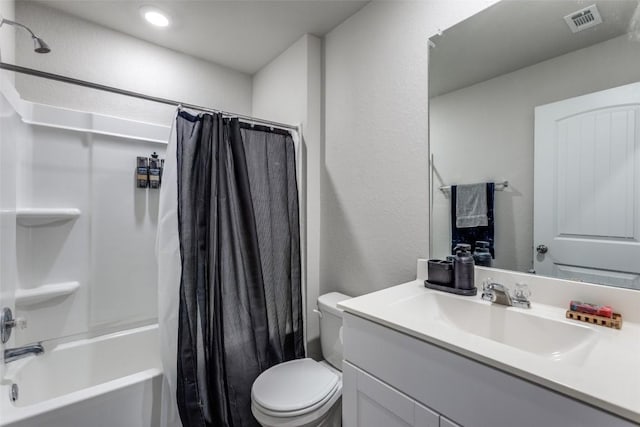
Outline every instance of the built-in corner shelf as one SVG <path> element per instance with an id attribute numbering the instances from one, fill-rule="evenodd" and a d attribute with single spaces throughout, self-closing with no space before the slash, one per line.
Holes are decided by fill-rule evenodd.
<path id="1" fill-rule="evenodd" d="M 67 282 L 43 285 L 32 289 L 17 289 L 15 293 L 15 306 L 21 308 L 27 307 L 54 299 L 60 297 L 66 297 L 76 292 L 80 286 L 80 283 L 76 281 Z"/>
<path id="2" fill-rule="evenodd" d="M 81 210 L 74 208 L 22 208 L 17 210 L 16 215 L 17 223 L 22 226 L 29 227 L 41 226 L 48 225 L 60 222 L 70 221 L 77 218 L 81 215 Z"/>

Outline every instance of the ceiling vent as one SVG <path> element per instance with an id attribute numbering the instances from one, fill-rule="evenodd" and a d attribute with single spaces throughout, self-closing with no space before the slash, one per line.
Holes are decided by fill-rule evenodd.
<path id="1" fill-rule="evenodd" d="M 602 18 L 595 4 L 565 16 L 564 18 L 573 33 L 575 33 L 590 28 L 602 23 Z"/>

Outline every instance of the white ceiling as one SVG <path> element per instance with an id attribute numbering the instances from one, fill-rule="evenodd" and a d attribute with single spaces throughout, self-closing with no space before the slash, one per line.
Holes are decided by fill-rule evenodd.
<path id="1" fill-rule="evenodd" d="M 351 0 L 287 0 L 283 1 L 261 0 L 199 0 L 146 1 L 128 0 L 40 0 L 39 3 L 147 41 L 182 52 L 250 74 L 256 72 L 306 33 L 322 36 L 363 7 L 369 1 Z M 142 5 L 156 6 L 170 15 L 171 25 L 164 29 L 153 27 L 142 20 L 139 10 Z"/>
<path id="2" fill-rule="evenodd" d="M 446 30 L 442 35 L 431 38 L 435 45 L 430 51 L 429 65 L 430 79 L 430 97 L 436 96 L 481 82 L 497 76 L 523 68 L 627 33 L 639 3 L 637 0 L 505 0 Z M 597 5 L 603 20 L 602 24 L 573 34 L 563 19 L 567 15 L 593 4 Z"/>

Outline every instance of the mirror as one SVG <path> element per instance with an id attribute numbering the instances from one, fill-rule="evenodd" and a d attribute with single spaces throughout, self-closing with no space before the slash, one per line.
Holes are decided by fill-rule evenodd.
<path id="1" fill-rule="evenodd" d="M 493 267 L 636 289 L 640 289 L 640 16 L 638 0 L 602 1 L 536 1 L 504 0 L 430 39 L 429 76 L 430 170 L 431 178 L 430 257 L 442 259 L 452 253 L 452 185 L 494 182 Z"/>

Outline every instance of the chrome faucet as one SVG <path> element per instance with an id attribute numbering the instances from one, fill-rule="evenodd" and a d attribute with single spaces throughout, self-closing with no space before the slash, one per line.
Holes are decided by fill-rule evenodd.
<path id="1" fill-rule="evenodd" d="M 483 283 L 483 292 L 481 298 L 488 301 L 498 304 L 523 308 L 530 308 L 531 304 L 528 298 L 531 294 L 526 284 L 516 284 L 516 290 L 513 296 L 510 293 L 508 288 L 501 284 L 493 282 L 489 279 Z"/>
<path id="2" fill-rule="evenodd" d="M 38 355 L 44 353 L 44 349 L 40 342 L 38 343 L 17 348 L 7 349 L 4 350 L 4 362 L 7 363 L 32 355 Z"/>

